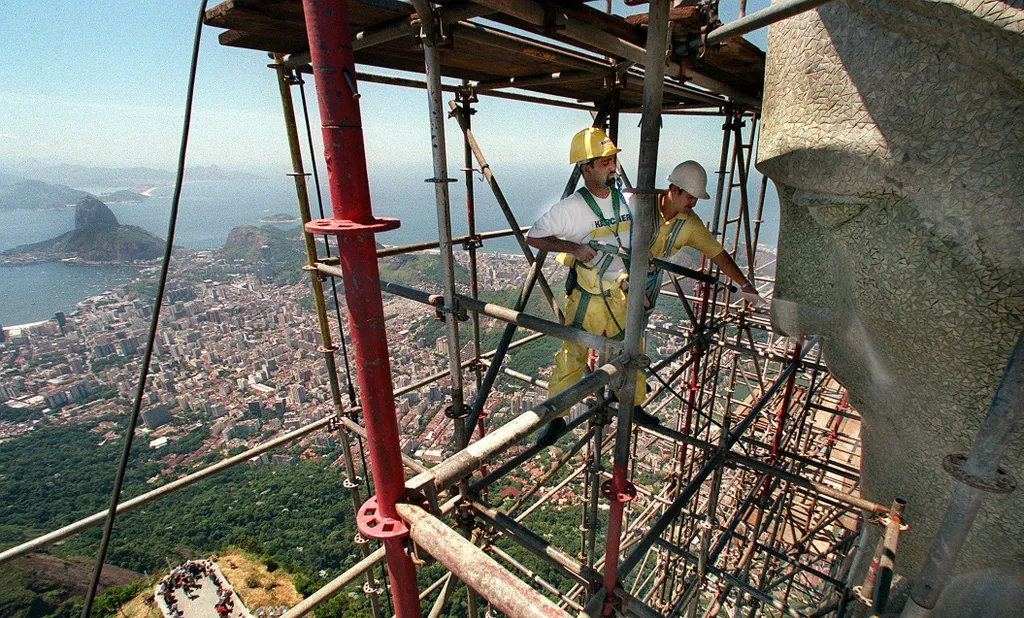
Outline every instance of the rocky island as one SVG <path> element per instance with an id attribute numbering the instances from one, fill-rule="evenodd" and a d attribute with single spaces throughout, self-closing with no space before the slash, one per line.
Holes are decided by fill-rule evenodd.
<path id="1" fill-rule="evenodd" d="M 0 263 L 19 264 L 58 260 L 79 261 L 86 263 L 120 263 L 152 260 L 161 257 L 164 249 L 164 240 L 136 226 L 121 225 L 112 211 L 101 201 L 91 196 L 85 196 L 76 203 L 75 229 L 60 236 L 37 243 L 22 245 L 0 253 Z"/>

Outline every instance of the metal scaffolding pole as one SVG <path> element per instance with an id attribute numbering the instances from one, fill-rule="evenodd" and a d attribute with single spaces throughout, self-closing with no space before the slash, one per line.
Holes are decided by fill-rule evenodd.
<path id="1" fill-rule="evenodd" d="M 361 535 L 381 540 L 385 548 L 394 607 L 398 618 L 420 618 L 415 566 L 404 548 L 405 527 L 399 518 L 395 503 L 405 499 L 404 481 L 388 347 L 386 338 L 374 234 L 398 227 L 398 221 L 375 219 L 371 207 L 347 4 L 342 0 L 303 0 L 304 17 L 316 82 L 334 218 L 311 222 L 304 227 L 312 233 L 334 235 L 338 240 L 357 371 L 376 495 L 371 501 L 374 518 L 358 518 Z M 360 515 L 368 514 L 365 504 Z"/>
<path id="2" fill-rule="evenodd" d="M 336 414 L 343 416 L 345 412 L 342 400 L 334 354 L 336 349 L 333 344 L 320 276 L 313 266 L 317 261 L 317 252 L 314 237 L 303 227 L 303 236 L 315 307 L 321 340 L 320 350 L 325 361 L 332 400 Z M 304 226 L 311 221 L 310 209 L 304 169 L 291 92 L 281 58 L 278 54 L 275 58 L 276 72 L 292 163 L 292 174 L 295 184 L 301 222 Z M 357 512 L 362 502 L 356 477 L 355 469 L 348 432 L 343 429 L 339 431 L 347 479 L 345 483 L 353 508 L 353 512 Z M 372 615 L 376 618 L 381 616 L 376 583 L 372 569 L 366 571 L 366 590 L 370 599 Z M 364 559 L 370 555 L 370 548 L 365 544 L 359 544 L 360 552 Z"/>
<path id="3" fill-rule="evenodd" d="M 955 560 L 969 533 L 986 493 L 1007 493 L 1014 490 L 1016 482 L 1007 472 L 999 468 L 999 463 L 1024 414 L 1024 337 L 1019 337 L 1012 352 L 1002 379 L 989 410 L 980 427 L 969 455 L 949 455 L 943 462 L 944 467 L 956 481 L 947 512 L 936 534 L 927 559 L 912 589 L 911 600 L 902 614 L 903 618 L 927 617 L 935 606 L 951 575 Z"/>
<path id="4" fill-rule="evenodd" d="M 409 504 L 399 504 L 398 508 L 404 521 L 409 525 L 411 539 L 440 562 L 458 578 L 475 590 L 501 612 L 519 618 L 570 618 L 567 614 L 501 566 L 483 551 L 465 539 L 442 522 L 419 507 Z"/>
<path id="5" fill-rule="evenodd" d="M 657 196 L 655 189 L 658 148 L 660 135 L 666 48 L 669 30 L 668 18 L 669 0 L 653 0 L 650 5 L 650 16 L 644 62 L 645 72 L 640 148 L 638 157 L 637 198 L 631 230 L 631 257 L 629 280 L 634 282 L 634 292 L 628 295 L 624 350 L 632 369 L 638 369 L 645 324 L 643 284 L 646 280 L 651 243 L 656 232 Z M 607 616 L 613 612 L 618 599 L 615 592 L 619 577 L 618 566 L 625 505 L 637 494 L 627 478 L 634 402 L 638 377 L 636 371 L 627 371 L 619 395 L 620 400 L 615 441 L 612 478 L 605 492 L 610 504 L 603 586 L 608 592 L 603 612 Z"/>
<path id="6" fill-rule="evenodd" d="M 447 308 L 454 308 L 455 286 L 449 191 L 448 183 L 457 181 L 448 177 L 445 131 L 444 127 L 445 113 L 442 106 L 441 91 L 441 65 L 434 13 L 428 0 L 412 0 L 420 19 L 422 45 L 425 62 L 434 177 L 426 181 L 434 184 L 437 216 L 443 294 Z M 445 316 L 450 371 L 452 407 L 451 416 L 453 420 L 456 448 L 464 448 L 468 442 L 470 429 L 466 425 L 463 397 L 463 383 L 461 367 L 459 321 L 454 313 Z"/>

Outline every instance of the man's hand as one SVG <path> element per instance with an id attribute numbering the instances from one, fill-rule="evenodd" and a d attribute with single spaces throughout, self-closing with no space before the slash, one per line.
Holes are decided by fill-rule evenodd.
<path id="1" fill-rule="evenodd" d="M 585 262 L 589 262 L 596 254 L 595 250 L 584 244 L 578 244 L 575 249 L 571 252 L 574 257 L 579 260 Z"/>
<path id="2" fill-rule="evenodd" d="M 747 285 L 743 287 L 739 293 L 741 298 L 755 307 L 762 307 L 767 306 L 768 303 L 760 296 L 756 288 L 748 283 Z"/>

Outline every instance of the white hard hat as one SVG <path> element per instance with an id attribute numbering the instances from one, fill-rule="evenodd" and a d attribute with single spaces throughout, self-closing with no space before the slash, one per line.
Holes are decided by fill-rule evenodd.
<path id="1" fill-rule="evenodd" d="M 678 164 L 672 171 L 667 178 L 669 182 L 694 197 L 700 199 L 707 199 L 710 197 L 706 190 L 707 178 L 707 174 L 704 168 L 700 164 L 695 161 L 690 160 Z"/>

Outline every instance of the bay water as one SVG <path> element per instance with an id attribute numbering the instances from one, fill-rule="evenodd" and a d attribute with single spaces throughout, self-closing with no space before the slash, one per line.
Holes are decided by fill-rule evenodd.
<path id="1" fill-rule="evenodd" d="M 174 245 L 190 249 L 213 249 L 223 244 L 232 228 L 242 225 L 261 225 L 258 220 L 272 214 L 297 214 L 294 180 L 283 176 L 259 181 L 219 181 L 186 183 L 182 189 Z M 129 281 L 138 270 L 130 266 L 64 266 L 58 262 L 0 268 L 0 324 L 7 326 L 49 319 L 57 311 L 71 311 L 77 302 Z M 370 174 L 372 204 L 376 216 L 400 218 L 401 228 L 377 236 L 379 243 L 395 246 L 437 239 L 437 222 L 433 183 L 424 183 L 428 170 L 387 170 Z M 564 185 L 563 170 L 536 170 L 528 168 L 505 174 L 501 188 L 520 226 L 528 226 L 559 198 Z M 74 229 L 74 206 L 59 210 L 39 211 L 26 210 L 0 211 L 0 250 L 53 238 Z M 164 239 L 167 235 L 173 187 L 159 187 L 151 191 L 151 198 L 137 204 L 107 204 L 122 224 L 136 225 Z M 473 182 L 478 233 L 510 227 L 488 186 L 477 176 Z M 464 176 L 449 185 L 453 235 L 466 234 Z M 777 211 L 769 201 L 762 230 L 762 240 L 773 245 L 777 232 Z M 486 242 L 484 251 L 519 253 L 518 245 L 512 237 Z M 706 221 L 711 214 L 712 200 L 702 200 L 696 210 Z M 316 194 L 311 179 L 308 184 L 314 219 L 319 217 Z M 322 192 L 326 216 L 331 217 L 328 192 L 325 187 Z M 84 188 L 96 193 L 120 187 Z"/>

